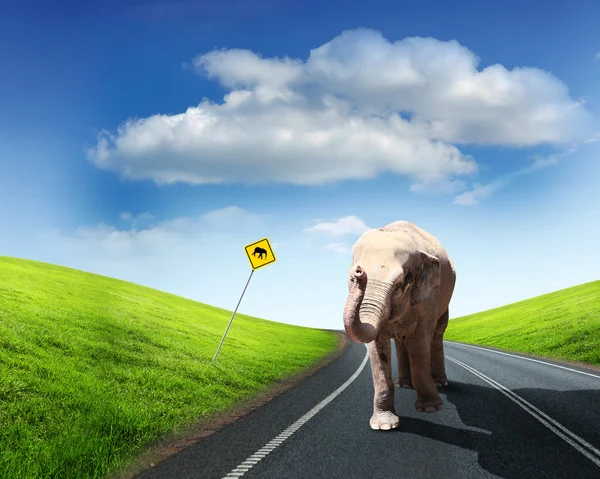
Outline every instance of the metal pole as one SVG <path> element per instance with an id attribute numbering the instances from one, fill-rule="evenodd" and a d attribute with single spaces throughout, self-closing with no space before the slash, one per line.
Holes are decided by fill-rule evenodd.
<path id="1" fill-rule="evenodd" d="M 213 365 L 215 361 L 227 334 L 228 331 L 231 325 L 235 315 L 243 297 L 254 272 L 254 268 L 251 272 L 246 284 L 242 293 L 235 309 L 233 312 L 226 330 L 224 334 L 217 350 L 214 357 L 213 358 L 212 363 Z"/>

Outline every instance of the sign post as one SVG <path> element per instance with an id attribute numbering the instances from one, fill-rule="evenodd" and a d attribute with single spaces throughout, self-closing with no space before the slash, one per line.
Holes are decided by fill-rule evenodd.
<path id="1" fill-rule="evenodd" d="M 277 261 L 271 246 L 267 238 L 262 239 L 244 247 L 252 269 L 249 277 L 234 311 L 230 319 L 227 327 L 212 361 L 213 365 L 215 361 L 238 309 L 244 295 L 255 270 Z"/>

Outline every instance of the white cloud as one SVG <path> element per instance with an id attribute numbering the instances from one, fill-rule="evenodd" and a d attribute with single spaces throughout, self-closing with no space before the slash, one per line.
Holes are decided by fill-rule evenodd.
<path id="1" fill-rule="evenodd" d="M 598 52 L 596 53 L 594 58 L 597 60 L 600 60 L 600 52 Z"/>
<path id="2" fill-rule="evenodd" d="M 229 50 L 222 49 L 213 51 L 195 58 L 193 64 L 197 70 L 202 71 L 210 78 L 218 80 L 226 87 L 243 91 L 260 86 L 275 90 L 285 87 L 301 78 L 303 65 L 301 61 L 287 58 L 263 58 L 248 50 L 233 49 Z"/>
<path id="3" fill-rule="evenodd" d="M 128 212 L 124 212 L 119 215 L 120 219 L 124 221 L 129 221 L 134 222 L 154 219 L 153 215 L 147 212 L 142 213 L 138 215 L 133 215 L 132 213 Z"/>
<path id="4" fill-rule="evenodd" d="M 154 219 L 154 215 L 151 214 L 147 212 L 145 212 L 138 215 L 136 219 L 145 220 L 149 220 Z"/>
<path id="5" fill-rule="evenodd" d="M 325 249 L 333 251 L 337 253 L 348 253 L 350 250 L 348 246 L 342 243 L 330 243 L 325 246 Z"/>
<path id="6" fill-rule="evenodd" d="M 306 61 L 286 58 L 263 58 L 247 49 L 216 50 L 197 57 L 193 62 L 197 70 L 230 89 L 222 104 L 205 100 L 182 113 L 127 120 L 114 132 L 102 131 L 95 146 L 88 151 L 90 160 L 97 166 L 134 179 L 150 178 L 161 185 L 179 182 L 198 184 L 222 182 L 320 184 L 339 180 L 373 178 L 385 171 L 409 176 L 419 185 L 452 180 L 457 176 L 475 173 L 478 167 L 473 159 L 462 154 L 453 143 L 472 143 L 522 146 L 569 141 L 586 133 L 587 114 L 582 105 L 569 97 L 566 85 L 547 72 L 532 68 L 517 68 L 509 71 L 499 64 L 478 71 L 478 57 L 455 41 L 444 42 L 431 38 L 407 38 L 391 43 L 374 30 L 360 29 L 345 32 L 312 51 Z M 398 112 L 410 112 L 411 120 L 404 119 Z"/>
<path id="7" fill-rule="evenodd" d="M 223 228 L 233 228 L 238 227 L 243 228 L 246 224 L 264 223 L 263 216 L 252 213 L 236 206 L 229 206 L 227 207 L 211 211 L 202 215 L 200 218 L 202 222 L 216 229 Z"/>
<path id="8" fill-rule="evenodd" d="M 415 183 L 408 189 L 411 191 L 421 193 L 454 193 L 466 189 L 466 183 L 462 180 L 452 180 L 441 178 L 440 179 L 427 182 Z"/>
<path id="9" fill-rule="evenodd" d="M 337 236 L 348 235 L 360 235 L 370 228 L 362 221 L 362 220 L 355 216 L 347 216 L 332 222 L 322 222 L 305 229 L 306 232 L 323 232 Z"/>
<path id="10" fill-rule="evenodd" d="M 546 157 L 534 157 L 533 163 L 527 167 L 500 176 L 495 180 L 486 184 L 476 183 L 472 190 L 460 194 L 455 197 L 453 203 L 461 205 L 472 205 L 477 204 L 480 200 L 488 198 L 496 191 L 504 187 L 518 177 L 531 174 L 556 164 L 561 157 L 572 154 L 576 151 L 576 147 L 571 147 L 558 154 L 550 155 Z"/>
<path id="11" fill-rule="evenodd" d="M 460 194 L 456 196 L 453 202 L 460 205 L 472 205 L 477 204 L 479 200 L 487 198 L 495 191 L 506 185 L 509 182 L 505 179 L 501 179 L 487 184 L 482 184 L 476 183 L 472 190 Z"/>
<path id="12" fill-rule="evenodd" d="M 598 142 L 600 139 L 600 133 L 596 133 L 592 135 L 589 138 L 584 141 L 585 144 L 594 143 Z"/>
<path id="13" fill-rule="evenodd" d="M 234 206 L 224 208 L 208 212 L 197 217 L 178 217 L 139 229 L 135 229 L 133 224 L 129 229 L 124 229 L 102 223 L 92 227 L 82 227 L 77 229 L 72 237 L 64 238 L 65 242 L 73 242 L 74 247 L 82 244 L 80 240 L 85 240 L 86 248 L 93 244 L 92 250 L 99 255 L 104 253 L 142 256 L 156 254 L 158 250 L 166 252 L 188 246 L 193 248 L 193 244 L 202 237 L 213 236 L 239 229 L 255 229 L 265 223 L 262 216 Z M 155 218 L 152 214 L 146 213 L 140 216 Z M 112 256 L 113 260 L 118 256 Z"/>

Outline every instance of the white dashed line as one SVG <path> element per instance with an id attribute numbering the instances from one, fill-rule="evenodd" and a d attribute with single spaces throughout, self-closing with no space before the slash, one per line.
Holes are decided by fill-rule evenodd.
<path id="1" fill-rule="evenodd" d="M 563 369 L 585 375 L 600 379 L 600 375 L 597 375 L 563 366 L 539 360 L 520 356 L 517 355 L 477 346 L 451 341 L 444 341 L 449 343 L 472 348 L 479 349 L 489 352 L 505 355 L 521 359 L 539 363 L 550 366 Z"/>
<path id="2" fill-rule="evenodd" d="M 286 429 L 272 440 L 241 463 L 222 479 L 231 479 L 241 477 L 260 461 L 280 445 L 309 420 L 347 388 L 360 374 L 364 368 L 368 360 L 368 351 L 361 364 L 355 373 L 343 384 L 336 390 Z"/>
<path id="3" fill-rule="evenodd" d="M 553 419 L 524 399 L 509 389 L 468 365 L 448 356 L 444 356 L 449 360 L 457 364 L 471 372 L 475 375 L 495 388 L 514 402 L 566 442 L 593 462 L 596 466 L 600 467 L 600 451 L 580 437 Z"/>

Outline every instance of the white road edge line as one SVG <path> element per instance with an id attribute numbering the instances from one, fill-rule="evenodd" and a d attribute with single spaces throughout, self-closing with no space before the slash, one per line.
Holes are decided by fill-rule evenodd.
<path id="1" fill-rule="evenodd" d="M 582 371 L 559 365 L 535 359 L 529 358 L 495 350 L 468 344 L 444 340 L 451 344 L 455 344 L 461 346 L 469 347 L 495 353 L 509 356 L 521 359 L 539 363 L 554 367 L 559 368 L 578 373 L 593 377 L 600 380 L 600 375 L 597 375 Z"/>
<path id="2" fill-rule="evenodd" d="M 502 385 L 501 384 L 462 362 L 455 359 L 453 360 L 458 363 L 464 367 L 466 367 L 472 370 L 472 372 L 477 372 L 491 381 L 521 402 L 548 420 L 568 434 L 574 439 L 580 442 L 583 446 L 587 447 L 597 455 L 600 456 L 600 450 L 596 449 L 596 448 L 579 437 L 566 428 L 539 409 L 527 401 L 519 396 L 511 390 Z"/>
<path id="3" fill-rule="evenodd" d="M 364 368 L 369 358 L 367 351 L 361 364 L 354 374 L 348 380 L 332 393 L 272 440 L 233 469 L 222 479 L 229 479 L 238 478 L 242 476 L 261 460 L 283 443 L 287 439 L 303 425 L 334 399 L 350 385 L 360 374 Z"/>
<path id="4" fill-rule="evenodd" d="M 580 437 L 575 434 L 515 393 L 501 384 L 468 365 L 448 356 L 444 356 L 449 360 L 468 370 L 481 379 L 491 385 L 514 402 L 553 432 L 589 459 L 597 466 L 600 467 L 600 451 Z M 577 440 L 578 444 L 571 439 Z M 584 449 L 582 446 L 586 447 L 588 450 Z M 571 436 L 570 439 L 567 435 Z"/>

